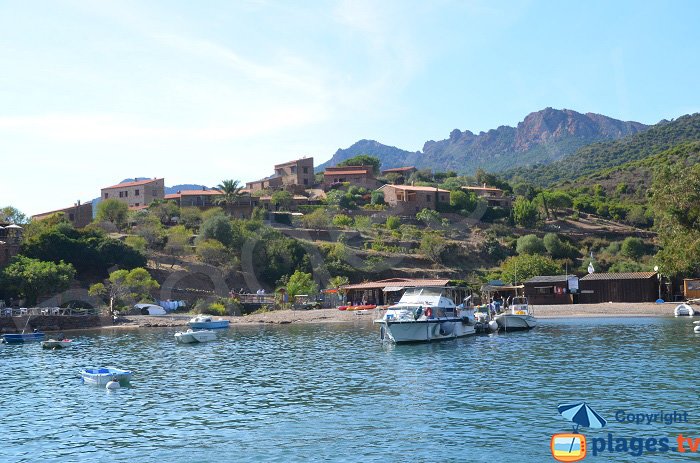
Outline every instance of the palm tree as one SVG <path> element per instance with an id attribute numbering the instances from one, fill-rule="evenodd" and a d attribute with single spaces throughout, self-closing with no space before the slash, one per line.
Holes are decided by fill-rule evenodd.
<path id="1" fill-rule="evenodd" d="M 223 180 L 221 184 L 217 185 L 217 189 L 223 194 L 214 201 L 216 205 L 225 205 L 226 209 L 230 212 L 230 207 L 237 202 L 242 195 L 241 191 L 243 187 L 238 180 Z"/>

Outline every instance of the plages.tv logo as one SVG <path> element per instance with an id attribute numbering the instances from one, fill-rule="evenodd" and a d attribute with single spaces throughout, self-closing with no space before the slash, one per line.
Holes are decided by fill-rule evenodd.
<path id="1" fill-rule="evenodd" d="M 558 405 L 558 411 L 563 417 L 572 422 L 572 433 L 559 433 L 552 436 L 550 443 L 550 449 L 555 460 L 563 462 L 574 462 L 582 460 L 586 457 L 586 437 L 578 432 L 579 427 L 599 428 L 603 428 L 607 422 L 585 402 L 582 403 Z"/>

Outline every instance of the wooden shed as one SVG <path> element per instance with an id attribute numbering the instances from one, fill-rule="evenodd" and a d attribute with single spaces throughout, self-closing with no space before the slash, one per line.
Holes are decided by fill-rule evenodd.
<path id="1" fill-rule="evenodd" d="M 686 299 L 695 299 L 700 298 L 700 279 L 693 278 L 695 279 L 684 279 L 684 295 Z"/>
<path id="2" fill-rule="evenodd" d="M 353 305 L 369 304 L 380 305 L 387 305 L 397 303 L 406 288 L 421 287 L 442 287 L 449 288 L 451 293 L 451 297 L 458 303 L 468 295 L 468 289 L 464 288 L 448 287 L 450 280 L 446 279 L 419 279 L 397 278 L 390 278 L 390 279 L 352 284 L 343 286 L 339 288 L 345 292 L 347 303 Z"/>
<path id="3" fill-rule="evenodd" d="M 579 303 L 626 302 L 654 302 L 658 296 L 658 274 L 654 272 L 631 272 L 629 273 L 593 273 L 582 277 L 579 281 L 580 290 Z"/>
<path id="4" fill-rule="evenodd" d="M 524 293 L 527 298 L 529 303 L 535 305 L 564 304 L 568 304 L 573 303 L 572 295 L 569 290 L 578 289 L 578 278 L 574 275 L 557 275 L 555 276 L 536 276 L 524 282 Z"/>

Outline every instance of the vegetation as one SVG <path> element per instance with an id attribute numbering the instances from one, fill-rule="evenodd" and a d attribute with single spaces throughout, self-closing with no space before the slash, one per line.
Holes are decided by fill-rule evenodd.
<path id="1" fill-rule="evenodd" d="M 314 282 L 312 274 L 297 270 L 289 277 L 286 283 L 286 290 L 291 300 L 298 295 L 313 295 L 318 293 L 318 285 Z"/>
<path id="2" fill-rule="evenodd" d="M 523 254 L 523 255 L 509 257 L 503 263 L 500 268 L 500 278 L 505 282 L 511 283 L 518 282 L 522 282 L 535 276 L 546 275 L 556 275 L 562 273 L 561 267 L 549 257 L 538 255 Z"/>
<path id="3" fill-rule="evenodd" d="M 350 158 L 337 164 L 337 166 L 371 166 L 373 172 L 375 176 L 379 175 L 380 171 L 381 163 L 380 159 L 376 157 L 364 154 L 360 154 Z"/>
<path id="4" fill-rule="evenodd" d="M 240 185 L 238 180 L 223 180 L 216 188 L 223 194 L 215 199 L 215 204 L 224 206 L 227 211 L 230 212 L 233 205 L 237 203 L 242 195 L 241 191 L 244 185 Z"/>
<path id="5" fill-rule="evenodd" d="M 0 273 L 0 285 L 9 296 L 24 298 L 27 305 L 35 305 L 40 297 L 60 293 L 68 288 L 76 273 L 72 265 L 61 261 L 57 263 L 29 258 L 21 255 L 14 257 L 10 263 Z"/>
<path id="6" fill-rule="evenodd" d="M 105 283 L 97 283 L 91 286 L 89 290 L 89 295 L 105 297 L 109 304 L 111 314 L 115 314 L 115 304 L 131 304 L 137 301 L 149 299 L 149 295 L 151 290 L 161 287 L 150 275 L 144 268 L 136 268 L 130 271 L 124 270 L 118 270 L 111 273 Z"/>
<path id="7" fill-rule="evenodd" d="M 127 204 L 116 199 L 106 199 L 99 202 L 97 207 L 96 218 L 96 222 L 109 222 L 118 228 L 116 229 L 122 229 L 126 224 L 128 213 L 128 208 Z"/>

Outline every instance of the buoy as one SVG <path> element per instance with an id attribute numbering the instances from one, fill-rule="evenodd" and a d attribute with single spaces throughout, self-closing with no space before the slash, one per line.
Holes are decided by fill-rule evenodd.
<path id="1" fill-rule="evenodd" d="M 490 330 L 494 332 L 498 331 L 498 324 L 497 322 L 492 320 L 488 324 Z"/>
<path id="2" fill-rule="evenodd" d="M 694 332 L 696 333 L 700 333 L 700 325 L 696 325 L 694 328 Z"/>
<path id="3" fill-rule="evenodd" d="M 120 388 L 120 384 L 118 381 L 114 380 L 110 380 L 106 385 L 106 389 L 116 389 Z"/>

